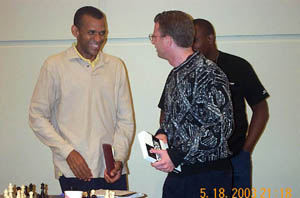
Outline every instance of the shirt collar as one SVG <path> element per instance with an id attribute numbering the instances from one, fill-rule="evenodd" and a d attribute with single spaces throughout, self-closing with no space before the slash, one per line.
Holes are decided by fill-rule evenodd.
<path id="1" fill-rule="evenodd" d="M 179 68 L 183 67 L 183 66 L 196 56 L 200 53 L 197 51 L 195 52 L 189 56 L 188 56 L 186 60 L 178 66 L 173 69 L 175 71 L 179 70 Z"/>
<path id="2" fill-rule="evenodd" d="M 96 58 L 92 61 L 83 57 L 79 52 L 76 47 L 76 43 L 75 41 L 72 45 L 73 48 L 77 55 L 84 61 L 91 65 L 92 68 L 94 68 L 96 64 L 99 60 L 100 55 L 100 51 L 97 55 Z"/>

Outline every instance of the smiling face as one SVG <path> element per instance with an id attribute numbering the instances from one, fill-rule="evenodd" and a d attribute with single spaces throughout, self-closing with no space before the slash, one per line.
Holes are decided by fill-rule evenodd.
<path id="1" fill-rule="evenodd" d="M 78 27 L 74 25 L 72 27 L 72 34 L 76 37 L 77 41 L 77 43 L 76 47 L 79 52 L 83 57 L 92 61 L 95 59 L 101 48 L 106 38 L 106 33 L 105 18 L 99 19 L 93 17 L 88 15 L 84 15 L 81 20 L 80 27 Z"/>

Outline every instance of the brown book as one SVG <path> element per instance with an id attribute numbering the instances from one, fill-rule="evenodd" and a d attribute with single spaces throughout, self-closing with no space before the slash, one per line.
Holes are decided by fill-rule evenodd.
<path id="1" fill-rule="evenodd" d="M 113 170 L 115 166 L 114 165 L 115 161 L 113 157 L 112 150 L 112 146 L 109 144 L 104 144 L 102 145 L 103 149 L 104 155 L 106 167 L 108 173 L 110 174 L 111 170 Z"/>

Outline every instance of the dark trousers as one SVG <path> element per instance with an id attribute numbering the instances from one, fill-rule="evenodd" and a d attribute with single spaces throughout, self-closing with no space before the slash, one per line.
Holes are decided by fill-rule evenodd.
<path id="1" fill-rule="evenodd" d="M 240 188 L 246 189 L 248 188 L 251 192 L 252 185 L 252 181 L 251 183 L 252 177 L 252 165 L 251 154 L 248 152 L 242 150 L 242 151 L 231 159 L 232 166 L 233 170 L 233 188 L 239 189 Z"/>
<path id="2" fill-rule="evenodd" d="M 103 189 L 116 190 L 127 190 L 127 175 L 122 175 L 119 180 L 114 183 L 107 183 L 104 178 L 92 178 L 91 181 L 84 181 L 77 178 L 67 178 L 63 176 L 60 177 L 59 180 L 62 191 L 63 192 L 67 190 L 76 190 L 85 191 L 87 192 L 91 190 Z"/>
<path id="3" fill-rule="evenodd" d="M 217 170 L 207 171 L 198 174 L 185 176 L 172 176 L 168 175 L 165 181 L 163 188 L 163 198 L 184 198 L 182 197 L 191 198 L 200 198 L 204 197 L 206 198 L 225 197 L 225 196 L 229 198 L 231 196 L 232 178 L 232 170 L 221 171 Z M 224 192 L 224 197 L 223 195 Z"/>

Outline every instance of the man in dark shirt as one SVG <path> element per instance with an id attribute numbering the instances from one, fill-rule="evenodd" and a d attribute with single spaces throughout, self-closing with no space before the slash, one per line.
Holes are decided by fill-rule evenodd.
<path id="1" fill-rule="evenodd" d="M 155 24 L 153 34 L 149 36 L 157 51 L 159 57 L 167 60 L 174 67 L 167 79 L 164 90 L 164 102 L 163 108 L 165 112 L 165 116 L 157 133 L 156 137 L 168 143 L 169 147 L 167 150 L 158 150 L 152 149 L 151 152 L 161 155 L 161 160 L 152 164 L 152 166 L 161 171 L 168 173 L 163 189 L 163 198 L 202 197 L 214 197 L 214 188 L 230 197 L 232 175 L 231 177 L 230 153 L 227 142 L 232 132 L 233 126 L 233 112 L 228 80 L 223 71 L 213 62 L 207 59 L 198 52 L 193 52 L 192 47 L 194 36 L 194 27 L 191 17 L 180 11 L 167 11 L 157 15 L 154 20 Z M 179 164 L 181 167 L 181 173 L 176 173 L 172 172 Z"/>
<path id="2" fill-rule="evenodd" d="M 233 134 L 229 140 L 229 146 L 234 155 L 231 160 L 233 167 L 233 187 L 240 188 L 251 188 L 251 171 L 252 169 L 251 154 L 265 127 L 269 116 L 266 99 L 269 95 L 259 80 L 255 72 L 249 63 L 245 60 L 236 56 L 222 52 L 217 49 L 215 32 L 211 23 L 203 19 L 195 19 L 194 22 L 196 34 L 193 47 L 195 51 L 199 51 L 205 55 L 209 59 L 215 62 L 226 74 L 229 80 L 234 110 L 235 129 Z M 252 110 L 252 115 L 249 127 L 248 126 L 245 99 Z"/>

